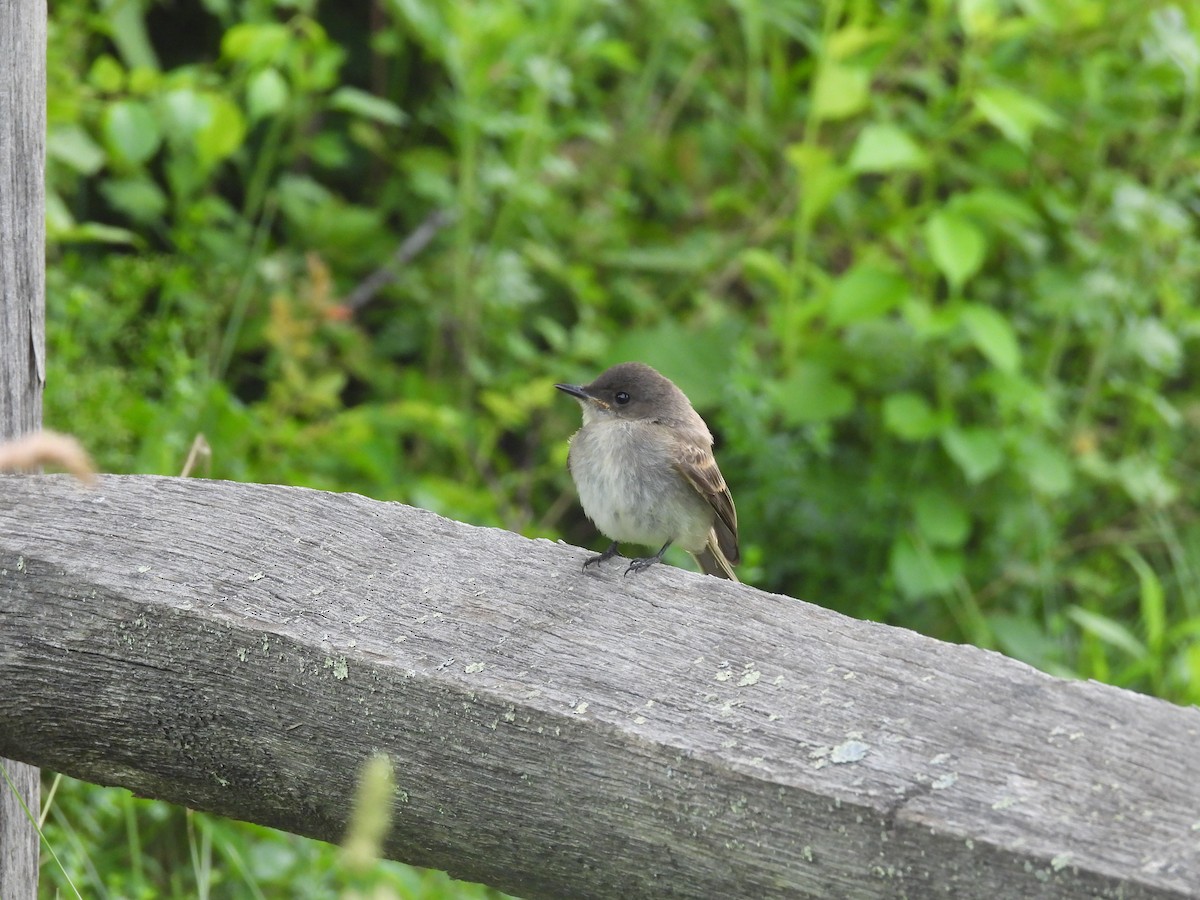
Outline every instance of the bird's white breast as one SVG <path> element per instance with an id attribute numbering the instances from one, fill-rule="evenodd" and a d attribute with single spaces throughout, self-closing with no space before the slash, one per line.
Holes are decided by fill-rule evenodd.
<path id="1" fill-rule="evenodd" d="M 672 440 L 662 427 L 653 423 L 597 418 L 576 434 L 571 443 L 569 463 L 584 511 L 602 533 L 614 540 L 656 547 L 671 541 L 692 552 L 699 552 L 705 545 L 714 515 L 711 507 L 672 464 Z"/>

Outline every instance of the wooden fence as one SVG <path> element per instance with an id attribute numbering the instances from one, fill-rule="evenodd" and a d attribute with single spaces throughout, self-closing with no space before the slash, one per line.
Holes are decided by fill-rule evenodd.
<path id="1" fill-rule="evenodd" d="M 997 654 L 847 617 L 807 603 L 664 566 L 625 579 L 617 563 L 583 573 L 580 549 L 459 523 L 402 505 L 296 488 L 150 477 L 105 477 L 94 490 L 61 476 L 0 477 L 0 754 L 145 795 L 334 841 L 341 839 L 361 763 L 375 751 L 390 756 L 398 778 L 387 854 L 528 897 L 1133 898 L 1200 896 L 1200 711 L 1094 683 L 1058 680 Z"/>

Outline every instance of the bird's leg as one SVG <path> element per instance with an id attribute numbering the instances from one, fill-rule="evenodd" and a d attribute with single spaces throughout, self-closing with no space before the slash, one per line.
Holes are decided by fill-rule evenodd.
<path id="1" fill-rule="evenodd" d="M 658 552 L 655 556 L 633 559 L 624 574 L 627 576 L 630 572 L 641 571 L 653 565 L 662 561 L 663 556 L 673 541 L 667 541 Z"/>
<path id="2" fill-rule="evenodd" d="M 583 565 L 584 569 L 591 565 L 601 563 L 617 555 L 618 555 L 618 541 L 613 541 L 606 550 L 599 554 L 588 558 Z"/>

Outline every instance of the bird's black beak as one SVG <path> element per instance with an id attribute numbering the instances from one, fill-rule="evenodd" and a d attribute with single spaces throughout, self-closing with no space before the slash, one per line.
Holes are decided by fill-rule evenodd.
<path id="1" fill-rule="evenodd" d="M 588 401 L 590 398 L 583 386 L 567 384 L 554 384 L 557 389 L 572 396 L 581 401 Z"/>

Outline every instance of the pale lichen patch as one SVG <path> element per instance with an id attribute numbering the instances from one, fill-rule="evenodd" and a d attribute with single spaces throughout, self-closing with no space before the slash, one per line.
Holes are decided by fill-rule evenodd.
<path id="1" fill-rule="evenodd" d="M 332 669 L 333 676 L 338 680 L 345 680 L 348 676 L 348 664 L 345 655 L 335 659 L 327 657 L 323 666 L 327 669 Z"/>
<path id="2" fill-rule="evenodd" d="M 931 789 L 936 790 L 943 790 L 953 786 L 958 781 L 958 774 L 954 772 L 950 772 L 942 775 L 931 783 Z"/>
<path id="3" fill-rule="evenodd" d="M 836 764 L 845 764 L 861 761 L 868 753 L 871 746 L 861 741 L 852 738 L 832 748 L 829 754 L 830 761 Z"/>

